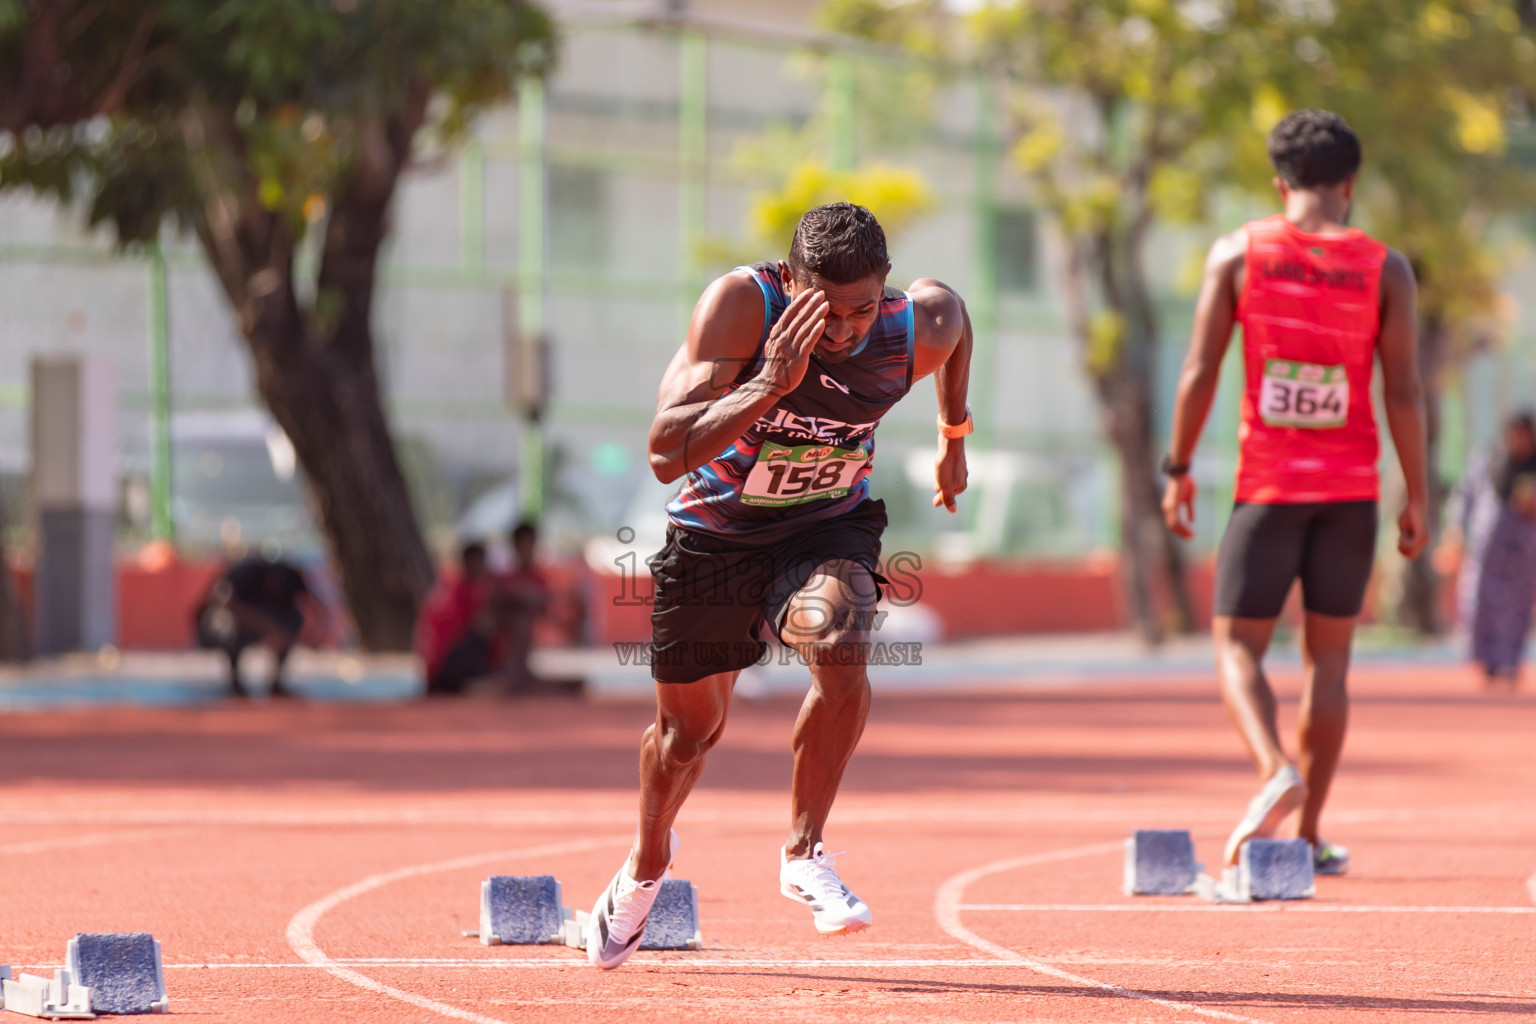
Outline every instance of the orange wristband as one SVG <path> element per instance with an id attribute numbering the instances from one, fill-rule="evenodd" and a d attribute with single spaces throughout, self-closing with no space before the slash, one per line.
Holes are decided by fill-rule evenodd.
<path id="1" fill-rule="evenodd" d="M 974 432 L 974 423 L 971 411 L 967 405 L 965 420 L 962 423 L 951 425 L 944 422 L 941 414 L 937 421 L 938 430 L 941 436 L 948 439 L 958 439 Z"/>

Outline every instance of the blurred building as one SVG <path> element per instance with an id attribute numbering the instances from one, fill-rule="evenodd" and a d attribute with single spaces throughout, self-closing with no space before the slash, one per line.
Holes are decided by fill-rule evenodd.
<path id="1" fill-rule="evenodd" d="M 935 195 L 933 209 L 893 236 L 894 283 L 929 274 L 953 283 L 967 298 L 976 326 L 974 484 L 960 518 L 930 509 L 934 400 L 926 383 L 882 427 L 875 488 L 892 506 L 891 544 L 952 553 L 1071 559 L 1114 544 L 1116 511 L 1111 456 L 1099 439 L 1096 411 L 1053 295 L 1055 252 L 1006 156 L 998 110 L 982 82 L 967 72 L 932 78 L 884 55 L 831 46 L 814 31 L 811 0 L 767 6 L 729 0 L 700 0 L 681 12 L 664 6 L 555 2 L 564 36 L 558 73 L 485 119 L 461 153 L 413 174 L 400 191 L 376 315 L 384 380 L 403 458 L 435 541 L 445 546 L 458 528 L 499 532 L 526 502 L 519 479 L 529 438 L 512 401 L 520 388 L 513 338 L 541 331 L 551 341 L 550 396 L 544 427 L 546 523 L 556 545 L 659 520 L 666 491 L 648 473 L 644 446 L 657 384 L 703 283 L 736 262 L 783 255 L 754 247 L 749 219 L 754 198 L 805 159 L 845 167 L 878 160 L 920 171 Z M 114 255 L 108 236 L 83 231 L 80 214 L 11 194 L 0 200 L 0 498 L 14 507 L 25 501 L 27 360 L 36 351 L 106 351 L 118 368 L 124 542 L 169 532 L 190 549 L 258 544 L 292 551 L 316 546 L 290 448 L 256 403 L 249 360 L 223 297 L 191 239 L 167 238 L 162 257 Z M 1532 320 L 1524 318 L 1514 344 L 1473 364 L 1447 406 L 1447 451 L 1453 460 L 1536 383 Z M 1149 257 L 1163 307 L 1165 392 L 1170 392 L 1191 315 L 1187 272 L 1216 229 L 1160 234 Z M 1214 524 L 1229 491 L 1235 441 L 1231 429 L 1214 431 L 1199 463 Z M 1235 424 L 1236 390 L 1226 386 L 1215 417 Z M 1512 291 L 1536 292 L 1536 269 L 1525 264 Z M 1231 208 L 1222 219 L 1235 224 L 1253 210 Z"/>

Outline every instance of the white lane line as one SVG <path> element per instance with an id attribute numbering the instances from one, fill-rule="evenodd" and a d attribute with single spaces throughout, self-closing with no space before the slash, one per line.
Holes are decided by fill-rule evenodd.
<path id="1" fill-rule="evenodd" d="M 446 825 L 505 826 L 633 825 L 633 809 L 628 807 L 559 811 L 421 807 L 411 808 L 350 808 L 314 811 L 271 809 L 20 811 L 0 812 L 0 825 L 236 825 L 289 827 L 355 825 L 442 826 Z M 1206 806 L 1198 808 L 1127 807 L 1102 809 L 1086 808 L 854 808 L 837 810 L 833 821 L 838 824 L 1023 824 L 1038 823 L 1171 824 L 1231 824 L 1233 811 Z M 1342 824 L 1403 823 L 1450 820 L 1508 820 L 1516 804 L 1486 804 L 1435 808 L 1330 810 L 1330 820 Z M 782 814 L 779 809 L 721 808 L 690 810 L 683 815 L 686 824 L 758 825 L 780 827 Z"/>
<path id="2" fill-rule="evenodd" d="M 93 833 L 82 835 L 19 842 L 0 846 L 0 856 L 20 855 L 51 852 L 56 850 L 114 845 L 120 842 L 130 842 L 177 836 L 185 833 L 185 829 L 154 828 L 148 829 Z"/>
<path id="3" fill-rule="evenodd" d="M 286 938 L 293 951 L 307 964 L 324 969 L 333 976 L 369 991 L 394 998 L 432 1012 L 478 1024 L 504 1024 L 508 1022 L 469 1011 L 376 981 L 330 958 L 314 941 L 314 930 L 321 918 L 337 906 L 366 893 L 404 879 L 439 872 L 464 869 L 506 860 L 569 853 L 630 842 L 632 835 L 566 842 L 470 856 L 405 868 L 374 875 L 335 891 L 310 904 L 293 916 L 286 929 Z"/>
<path id="4" fill-rule="evenodd" d="M 1124 846 L 1123 840 L 995 861 L 958 874 L 943 883 L 935 898 L 935 914 L 939 924 L 947 933 L 965 943 L 1003 960 L 1016 963 L 1037 973 L 1076 985 L 1098 989 L 1119 997 L 1147 1002 L 1183 1012 L 1223 1020 L 1237 1021 L 1243 1024 L 1270 1024 L 1265 1021 L 1194 1004 L 1167 999 L 1067 972 L 981 937 L 963 925 L 960 916 L 964 892 L 974 882 L 984 877 L 1005 871 L 1083 857 L 1122 851 Z"/>
<path id="5" fill-rule="evenodd" d="M 860 958 L 838 959 L 751 957 L 736 958 L 679 956 L 675 958 L 663 958 L 640 952 L 631 963 L 649 970 L 687 970 L 725 968 L 789 968 L 807 970 L 881 970 L 894 968 L 1014 970 L 1019 965 L 996 959 L 937 958 Z M 205 964 L 185 963 L 164 964 L 165 969 L 329 969 L 333 967 L 472 968 L 503 969 L 591 969 L 583 954 L 572 950 L 572 955 L 562 958 L 338 958 L 322 963 L 289 962 L 285 963 L 226 962 Z M 56 969 L 59 965 L 19 965 L 41 969 Z"/>
<path id="6" fill-rule="evenodd" d="M 1288 901 L 1256 903 L 1248 905 L 1186 904 L 1008 904 L 994 903 L 960 904 L 955 909 L 963 911 L 1091 913 L 1098 912 L 1182 913 L 1199 912 L 1236 913 L 1343 913 L 1536 915 L 1536 907 L 1486 906 L 1333 905 Z"/>

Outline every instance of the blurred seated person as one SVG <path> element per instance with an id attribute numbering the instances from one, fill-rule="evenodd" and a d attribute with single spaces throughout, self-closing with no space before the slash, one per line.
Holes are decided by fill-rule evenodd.
<path id="1" fill-rule="evenodd" d="M 1501 446 L 1475 454 L 1447 505 L 1448 526 L 1439 561 L 1445 566 L 1457 566 L 1460 613 L 1470 635 L 1472 660 L 1481 668 L 1486 686 L 1513 688 L 1518 684 L 1536 596 L 1536 417 L 1524 412 L 1509 419 L 1504 426 Z"/>
<path id="2" fill-rule="evenodd" d="M 282 679 L 287 657 L 298 640 L 305 623 L 305 613 L 300 603 L 303 598 L 319 606 L 301 570 L 287 562 L 252 556 L 232 565 L 216 580 L 200 606 L 196 621 L 199 648 L 223 650 L 228 660 L 230 695 L 241 698 L 250 696 L 239 675 L 239 661 L 246 648 L 259 644 L 269 648 L 274 658 L 269 694 L 276 699 L 295 696 Z"/>
<path id="3" fill-rule="evenodd" d="M 495 675 L 499 661 L 498 653 L 500 602 L 495 600 L 496 583 L 489 570 L 485 545 L 478 542 L 465 544 L 460 553 L 460 570 L 456 578 L 441 581 L 426 598 L 418 617 L 415 646 L 425 665 L 428 695 L 461 694 L 469 683 Z"/>
<path id="4" fill-rule="evenodd" d="M 525 519 L 516 525 L 510 535 L 514 558 L 512 570 L 501 579 L 500 591 L 506 601 L 504 631 L 506 639 L 506 672 L 510 689 L 514 692 L 536 689 L 539 682 L 528 664 L 533 645 L 534 623 L 548 610 L 550 602 L 550 585 L 546 576 L 538 567 L 536 553 L 538 538 L 537 525 Z"/>

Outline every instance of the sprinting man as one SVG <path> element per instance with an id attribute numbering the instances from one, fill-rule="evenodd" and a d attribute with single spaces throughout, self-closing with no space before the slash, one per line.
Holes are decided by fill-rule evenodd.
<path id="1" fill-rule="evenodd" d="M 1245 373 L 1235 505 L 1218 553 L 1213 629 L 1223 699 L 1258 768 L 1264 784 L 1227 842 L 1224 859 L 1234 864 L 1248 838 L 1273 836 L 1288 815 L 1300 807 L 1299 835 L 1311 843 L 1318 874 L 1343 874 L 1350 864 L 1347 849 L 1323 841 L 1318 825 L 1344 742 L 1347 716 L 1346 680 L 1354 628 L 1372 570 L 1378 517 L 1378 435 L 1370 399 L 1373 360 L 1381 360 L 1386 416 L 1406 483 L 1407 501 L 1398 518 L 1398 550 L 1415 558 L 1427 544 L 1427 486 L 1423 403 L 1416 359 L 1416 282 L 1405 257 L 1348 224 L 1361 148 L 1356 135 L 1337 114 L 1309 109 L 1291 114 L 1276 126 L 1267 142 L 1284 214 L 1254 222 L 1216 241 L 1208 257 L 1188 354 L 1178 389 L 1163 506 L 1168 526 L 1181 537 L 1192 537 L 1195 486 L 1189 475 L 1191 458 L 1211 404 L 1234 322 L 1242 323 Z M 1306 682 L 1299 722 L 1299 769 L 1287 759 L 1278 736 L 1275 699 L 1261 663 L 1294 580 L 1302 585 Z"/>
<path id="2" fill-rule="evenodd" d="M 906 293 L 885 285 L 890 266 L 883 230 L 868 209 L 837 202 L 806 212 L 797 226 L 787 261 L 741 267 L 711 284 L 696 306 L 685 342 L 663 375 L 650 441 L 650 462 L 660 481 L 686 480 L 667 508 L 670 523 L 666 545 L 650 562 L 654 579 L 652 655 L 658 714 L 641 741 L 640 831 L 632 851 L 594 907 L 585 941 L 592 964 L 615 969 L 639 946 L 658 887 L 676 853 L 671 826 L 723 731 L 736 677 L 767 651 L 758 631 L 765 626 L 809 664 L 812 685 L 794 729 L 790 829 L 781 854 L 781 892 L 809 908 L 817 931 L 837 935 L 869 927 L 871 909 L 844 885 L 823 845 L 823 830 L 844 770 L 864 728 L 870 696 L 865 664 L 877 600 L 881 536 L 887 521 L 883 503 L 867 497 L 875 431 L 882 417 L 922 377 L 935 374 L 940 432 L 934 503 L 952 511 L 967 482 L 963 438 L 973 427 L 966 399 L 972 337 L 965 306 L 956 293 L 936 279 L 917 279 Z"/>

